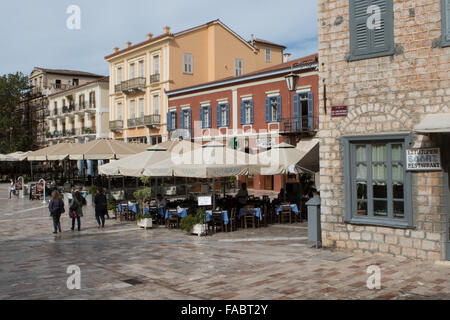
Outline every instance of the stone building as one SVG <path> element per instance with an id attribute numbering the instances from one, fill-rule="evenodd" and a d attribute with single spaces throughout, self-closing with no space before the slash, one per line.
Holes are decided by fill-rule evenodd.
<path id="1" fill-rule="evenodd" d="M 450 0 L 319 0 L 320 112 L 320 151 L 323 246 L 430 260 L 450 260 L 449 229 L 449 179 L 448 174 L 450 159 Z"/>

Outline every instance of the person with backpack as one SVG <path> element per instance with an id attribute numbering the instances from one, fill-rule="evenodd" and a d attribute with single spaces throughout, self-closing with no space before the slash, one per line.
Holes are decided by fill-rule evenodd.
<path id="1" fill-rule="evenodd" d="M 51 199 L 48 207 L 50 212 L 50 216 L 52 217 L 53 221 L 54 230 L 53 234 L 57 234 L 58 230 L 62 234 L 62 230 L 60 220 L 61 214 L 65 212 L 64 205 L 64 203 L 60 196 L 59 192 L 55 190 L 56 191 L 53 191 L 51 195 Z"/>
<path id="2" fill-rule="evenodd" d="M 77 221 L 78 231 L 81 231 L 81 217 L 83 217 L 83 205 L 85 205 L 84 199 L 80 192 L 78 191 L 77 191 L 73 193 L 69 211 L 69 215 L 72 220 L 72 226 L 71 230 L 74 231 L 75 227 L 75 221 Z"/>
<path id="3" fill-rule="evenodd" d="M 103 188 L 99 187 L 93 201 L 94 202 L 95 210 L 95 215 L 98 225 L 98 229 L 103 228 L 104 230 L 105 222 L 105 215 L 107 215 L 107 200 L 106 196 L 103 192 Z"/>

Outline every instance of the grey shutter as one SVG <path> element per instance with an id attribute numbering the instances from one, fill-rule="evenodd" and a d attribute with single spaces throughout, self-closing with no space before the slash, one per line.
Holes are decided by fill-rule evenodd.
<path id="1" fill-rule="evenodd" d="M 446 23 L 446 28 L 443 32 L 447 33 L 446 34 L 446 40 L 449 41 L 450 41 L 450 0 L 445 0 L 443 11 L 444 11 L 444 16 L 441 18 L 445 19 Z"/>
<path id="2" fill-rule="evenodd" d="M 179 115 L 179 129 L 184 129 L 184 110 L 180 110 Z"/>
<path id="3" fill-rule="evenodd" d="M 254 104 L 253 100 L 250 100 L 250 124 L 253 124 L 254 122 Z"/>
<path id="4" fill-rule="evenodd" d="M 185 129 L 191 129 L 192 127 L 192 111 L 190 108 L 188 111 L 188 128 Z"/>
<path id="5" fill-rule="evenodd" d="M 310 92 L 308 94 L 308 123 L 309 131 L 313 131 L 314 129 L 314 107 L 313 98 L 313 94 L 314 93 Z"/>
<path id="6" fill-rule="evenodd" d="M 393 45 L 394 41 L 393 36 L 393 0 L 350 0 L 350 38 L 351 56 L 354 58 L 374 55 L 375 56 L 381 53 L 389 52 L 393 50 Z M 381 11 L 381 28 L 372 30 L 368 28 L 367 23 L 370 16 L 367 12 L 368 7 L 372 5 L 379 6 Z"/>
<path id="7" fill-rule="evenodd" d="M 221 107 L 219 104 L 216 109 L 216 124 L 217 128 L 220 128 L 222 123 L 221 114 Z"/>
<path id="8" fill-rule="evenodd" d="M 228 127 L 230 124 L 230 109 L 229 104 L 226 104 L 225 109 L 226 107 L 226 126 Z"/>
<path id="9" fill-rule="evenodd" d="M 282 103 L 281 103 L 282 101 L 281 96 L 278 96 L 277 99 L 277 121 L 280 122 L 281 122 L 282 118 Z"/>
<path id="10" fill-rule="evenodd" d="M 271 98 L 266 98 L 265 104 L 266 114 L 266 122 L 268 123 L 272 122 L 271 116 L 270 99 Z"/>
<path id="11" fill-rule="evenodd" d="M 299 94 L 295 94 L 293 97 L 293 130 L 296 131 L 300 131 L 301 129 L 301 120 L 300 107 Z"/>
<path id="12" fill-rule="evenodd" d="M 246 116 L 245 118 L 245 102 L 243 101 L 241 101 L 240 106 L 240 124 L 242 125 L 246 125 L 245 120 Z"/>
<path id="13" fill-rule="evenodd" d="M 201 107 L 200 110 L 200 114 L 201 128 L 204 129 L 205 129 L 204 120 L 204 111 L 205 107 Z"/>
<path id="14" fill-rule="evenodd" d="M 167 129 L 168 131 L 172 131 L 173 130 L 171 126 L 172 126 L 172 114 L 173 113 L 169 112 L 167 114 Z"/>
<path id="15" fill-rule="evenodd" d="M 208 124 L 208 128 L 211 128 L 212 124 L 212 111 L 210 106 L 206 107 L 208 108 L 209 115 L 208 120 L 209 118 Z"/>

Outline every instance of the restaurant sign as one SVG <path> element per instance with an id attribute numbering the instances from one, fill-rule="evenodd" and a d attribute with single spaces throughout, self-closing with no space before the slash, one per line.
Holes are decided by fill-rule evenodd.
<path id="1" fill-rule="evenodd" d="M 332 106 L 332 108 L 331 113 L 332 117 L 347 117 L 348 113 L 348 107 L 346 106 Z"/>
<path id="2" fill-rule="evenodd" d="M 407 155 L 406 153 L 407 159 L 407 166 L 406 171 L 438 171 L 442 170 L 441 163 L 440 148 L 429 148 L 427 149 L 406 149 Z"/>

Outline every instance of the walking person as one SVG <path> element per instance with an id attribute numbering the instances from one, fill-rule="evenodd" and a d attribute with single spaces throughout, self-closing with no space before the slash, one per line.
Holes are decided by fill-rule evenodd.
<path id="1" fill-rule="evenodd" d="M 50 212 L 50 216 L 52 217 L 53 221 L 54 230 L 53 234 L 57 234 L 58 230 L 62 234 L 62 230 L 60 220 L 61 214 L 65 212 L 64 207 L 64 203 L 60 196 L 59 192 L 55 190 L 56 191 L 53 191 L 51 195 L 51 199 L 48 207 Z"/>
<path id="2" fill-rule="evenodd" d="M 97 193 L 94 198 L 95 214 L 96 219 L 98 224 L 98 228 L 103 228 L 104 230 L 105 222 L 105 215 L 107 215 L 107 199 L 101 187 L 99 187 L 97 191 Z"/>
<path id="3" fill-rule="evenodd" d="M 16 195 L 16 187 L 15 183 L 13 179 L 10 179 L 10 184 L 9 195 L 9 199 L 13 198 L 12 197 L 12 195 Z"/>
<path id="4" fill-rule="evenodd" d="M 72 196 L 72 200 L 71 202 L 69 214 L 71 219 L 72 219 L 72 226 L 71 230 L 74 231 L 75 227 L 75 221 L 77 221 L 78 232 L 79 231 L 81 231 L 81 217 L 83 217 L 83 197 L 79 191 L 76 191 Z"/>

